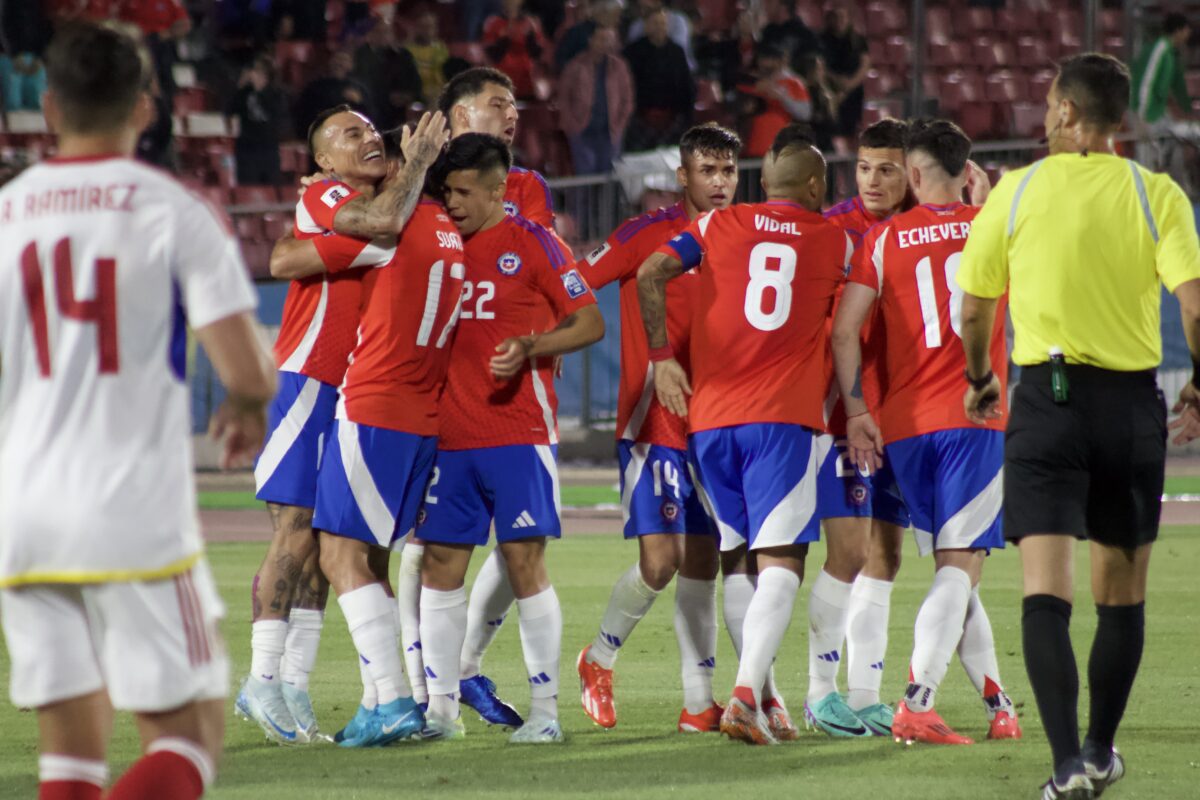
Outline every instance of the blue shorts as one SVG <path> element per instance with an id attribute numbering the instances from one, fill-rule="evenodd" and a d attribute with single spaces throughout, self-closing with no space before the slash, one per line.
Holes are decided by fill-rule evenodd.
<path id="1" fill-rule="evenodd" d="M 925 556 L 934 550 L 1003 548 L 1004 544 L 1002 528 L 1004 442 L 1004 432 L 984 429 L 952 429 L 912 437 L 886 445 L 885 451 L 916 535 L 919 552 Z"/>
<path id="2" fill-rule="evenodd" d="M 271 503 L 309 508 L 315 508 L 318 474 L 324 445 L 328 440 L 330 426 L 333 420 L 338 396 L 337 388 L 298 373 L 280 371 L 278 375 L 278 390 L 268 410 L 268 430 L 264 449 L 257 459 L 255 469 L 256 499 Z"/>
<path id="3" fill-rule="evenodd" d="M 721 537 L 721 550 L 728 551 L 748 543 L 750 549 L 809 543 L 819 539 L 820 520 L 816 513 L 819 454 L 816 433 L 801 425 L 774 423 L 753 423 L 698 432 L 689 436 L 689 459 L 701 500 L 715 521 Z"/>
<path id="4" fill-rule="evenodd" d="M 715 529 L 696 492 L 688 469 L 686 451 L 659 445 L 622 439 L 618 443 L 621 497 L 625 538 L 635 538 L 643 535 L 661 533 L 714 535 Z"/>
<path id="5" fill-rule="evenodd" d="M 511 445 L 467 450 L 439 450 L 423 508 L 418 536 L 423 540 L 446 544 L 486 545 L 494 518 L 497 542 L 504 542 L 539 537 L 557 537 L 561 535 L 559 482 L 556 461 L 557 445 Z"/>
<path id="6" fill-rule="evenodd" d="M 885 457 L 883 465 L 872 477 L 872 502 L 871 515 L 873 519 L 907 529 L 911 524 L 910 516 L 902 498 L 890 461 Z"/>
<path id="7" fill-rule="evenodd" d="M 831 434 L 821 434 L 818 438 L 820 451 L 827 452 L 819 469 L 817 483 L 818 498 L 816 511 L 820 520 L 835 518 L 866 518 L 872 516 L 872 478 L 855 467 L 849 458 L 846 438 L 834 438 Z"/>
<path id="8" fill-rule="evenodd" d="M 374 427 L 337 419 L 332 425 L 330 439 L 334 446 L 328 448 L 319 473 L 313 528 L 380 547 L 390 547 L 415 526 L 423 495 L 434 461 L 437 438 Z"/>

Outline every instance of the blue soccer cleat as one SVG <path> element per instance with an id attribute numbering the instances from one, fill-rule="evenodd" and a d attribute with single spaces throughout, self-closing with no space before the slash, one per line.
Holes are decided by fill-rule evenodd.
<path id="1" fill-rule="evenodd" d="M 511 728 L 519 728 L 524 724 L 524 720 L 514 707 L 504 702 L 497 696 L 494 682 L 481 674 L 468 679 L 460 681 L 460 702 L 475 710 L 486 723 Z"/>
<path id="2" fill-rule="evenodd" d="M 235 711 L 239 717 L 256 722 L 270 741 L 285 745 L 297 744 L 297 727 L 282 694 L 280 682 L 266 682 L 252 675 L 245 680 L 235 702 Z"/>
<path id="3" fill-rule="evenodd" d="M 410 738 L 420 733 L 425 726 L 425 716 L 412 697 L 405 697 L 377 707 L 374 717 L 376 724 L 373 737 L 368 746 L 383 746 L 402 739 Z"/>
<path id="4" fill-rule="evenodd" d="M 368 709 L 364 706 L 360 705 L 351 721 L 334 735 L 333 740 L 340 745 L 347 740 L 353 740 L 361 738 L 363 731 L 367 728 L 374 713 L 374 709 Z"/>
<path id="5" fill-rule="evenodd" d="M 888 704 L 877 703 L 865 708 L 852 711 L 870 731 L 873 736 L 891 736 L 894 711 Z"/>

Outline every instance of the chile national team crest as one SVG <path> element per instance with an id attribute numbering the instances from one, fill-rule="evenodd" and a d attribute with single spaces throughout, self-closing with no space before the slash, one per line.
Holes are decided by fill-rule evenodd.
<path id="1" fill-rule="evenodd" d="M 667 522 L 673 522 L 678 518 L 679 512 L 679 505 L 672 500 L 668 499 L 663 502 L 660 510 L 663 517 Z"/>
<path id="2" fill-rule="evenodd" d="M 519 213 L 519 209 L 516 203 L 512 201 L 507 200 L 503 202 L 503 206 L 507 215 L 512 216 L 517 216 Z"/>
<path id="3" fill-rule="evenodd" d="M 522 262 L 519 256 L 516 253 L 508 252 L 501 255 L 497 262 L 497 267 L 500 272 L 508 277 L 517 274 L 521 268 Z"/>

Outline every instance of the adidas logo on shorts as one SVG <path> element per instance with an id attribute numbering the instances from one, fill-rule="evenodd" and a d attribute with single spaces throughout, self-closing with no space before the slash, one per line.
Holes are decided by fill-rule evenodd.
<path id="1" fill-rule="evenodd" d="M 512 527 L 515 528 L 522 528 L 535 527 L 537 523 L 528 511 L 522 511 Z"/>

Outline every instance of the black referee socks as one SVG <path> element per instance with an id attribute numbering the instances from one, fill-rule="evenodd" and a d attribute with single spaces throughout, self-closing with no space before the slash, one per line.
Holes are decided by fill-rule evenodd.
<path id="1" fill-rule="evenodd" d="M 1123 606 L 1096 606 L 1098 623 L 1088 666 L 1088 675 L 1090 694 L 1090 714 L 1087 738 L 1088 750 L 1096 749 L 1107 758 L 1129 697 L 1143 652 L 1145 625 L 1145 603 Z"/>
<path id="2" fill-rule="evenodd" d="M 1024 597 L 1022 625 L 1024 656 L 1028 675 L 1051 748 L 1056 769 L 1069 760 L 1077 759 L 1080 754 L 1077 705 L 1079 688 L 1077 667 L 1069 632 L 1072 604 L 1058 597 L 1043 594 Z"/>

